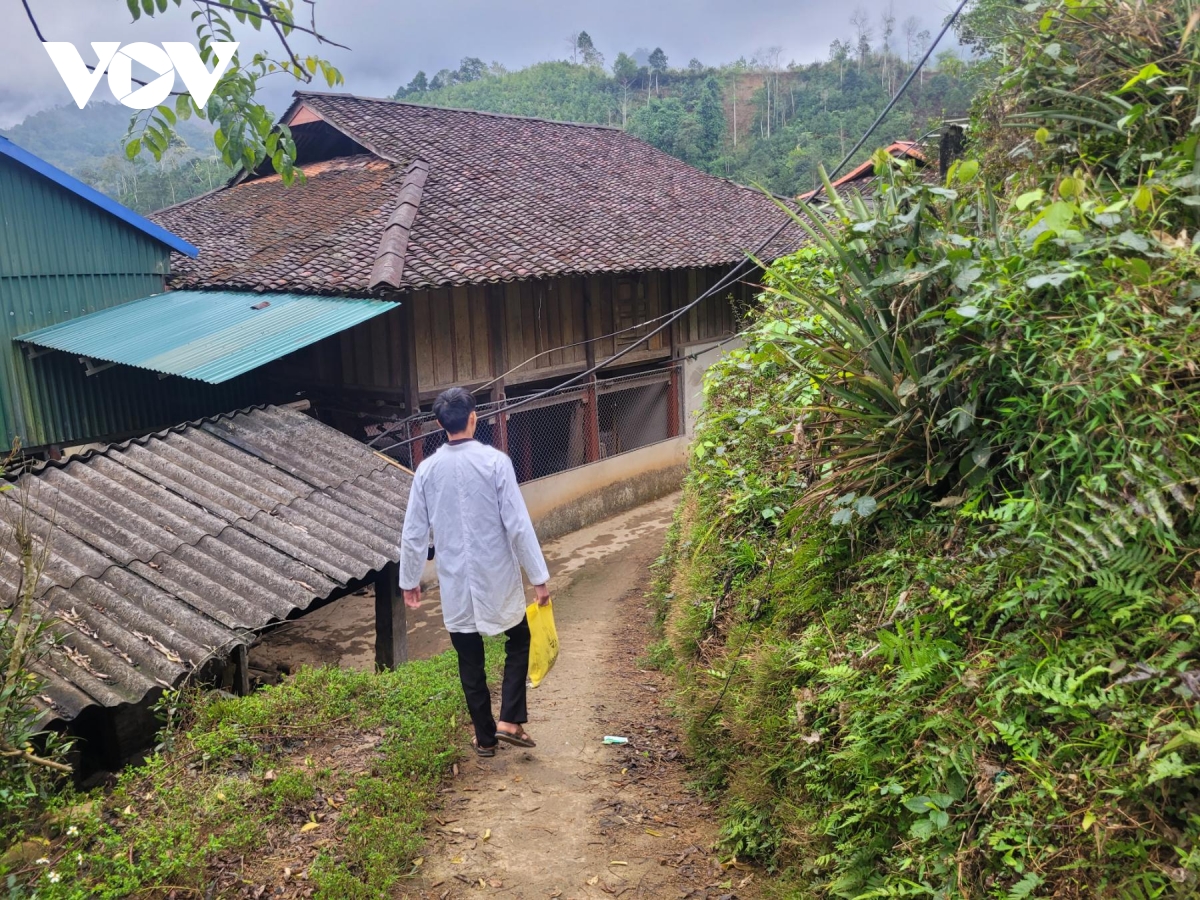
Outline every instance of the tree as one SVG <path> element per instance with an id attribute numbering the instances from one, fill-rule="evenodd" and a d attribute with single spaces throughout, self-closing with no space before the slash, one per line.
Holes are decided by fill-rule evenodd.
<path id="1" fill-rule="evenodd" d="M 688 71 L 694 74 L 700 74 L 706 69 L 705 65 L 697 58 L 694 57 L 689 60 L 688 67 Z"/>
<path id="2" fill-rule="evenodd" d="M 195 116 L 215 124 L 214 143 L 228 166 L 255 169 L 267 156 L 286 184 L 294 181 L 296 150 L 289 130 L 278 123 L 266 105 L 258 101 L 259 83 L 264 76 L 280 71 L 307 85 L 319 74 L 330 88 L 345 82 L 339 70 L 317 54 L 301 56 L 293 45 L 299 36 L 306 36 L 320 45 L 349 49 L 324 36 L 315 25 L 316 0 L 308 1 L 311 25 L 300 24 L 295 14 L 295 0 L 193 0 L 198 9 L 190 14 L 198 35 L 200 58 L 209 69 L 217 62 L 212 43 L 234 41 L 233 27 L 226 11 L 238 22 L 261 32 L 267 24 L 277 39 L 277 48 L 258 51 L 247 60 L 245 54 L 237 53 L 202 108 L 188 92 L 171 92 L 174 100 L 137 114 L 131 122 L 125 141 L 125 153 L 130 160 L 146 149 L 158 162 L 168 150 L 179 120 Z M 128 0 L 123 9 L 119 3 L 110 5 L 114 20 L 151 18 L 172 13 L 172 7 L 182 7 L 183 0 Z M 49 41 L 28 3 L 22 5 L 38 41 Z M 144 86 L 147 82 L 134 78 L 134 82 Z"/>
<path id="3" fill-rule="evenodd" d="M 924 55 L 932 40 L 932 36 L 930 30 L 923 30 L 918 32 L 915 39 L 916 43 L 916 54 Z M 925 77 L 925 67 L 921 68 L 921 84 L 924 85 Z"/>
<path id="4" fill-rule="evenodd" d="M 613 66 L 614 77 L 623 88 L 622 105 L 622 128 L 627 127 L 628 119 L 628 93 L 629 87 L 638 77 L 639 71 L 636 61 L 626 53 L 620 52 Z"/>
<path id="5" fill-rule="evenodd" d="M 700 125 L 701 139 L 701 149 L 706 167 L 711 166 L 719 155 L 726 128 L 726 118 L 721 96 L 720 86 L 715 77 L 710 75 L 705 79 L 696 108 L 696 115 Z"/>
<path id="6" fill-rule="evenodd" d="M 917 36 L 921 29 L 921 19 L 915 16 L 910 15 L 904 21 L 902 25 L 902 30 L 905 37 L 906 45 L 906 53 L 905 58 L 907 63 L 911 66 L 913 59 L 913 49 L 917 39 Z"/>
<path id="7" fill-rule="evenodd" d="M 844 73 L 845 65 L 853 49 L 850 43 L 836 38 L 830 45 L 830 61 L 835 64 L 837 68 L 839 85 L 842 85 L 844 81 Z"/>
<path id="8" fill-rule="evenodd" d="M 595 68 L 602 68 L 604 64 L 604 57 L 594 45 L 593 41 L 586 31 L 582 31 L 578 34 L 577 41 L 577 47 L 580 60 L 584 65 Z"/>
<path id="9" fill-rule="evenodd" d="M 870 24 L 870 16 L 864 8 L 860 6 L 855 8 L 850 18 L 850 23 L 855 30 L 855 46 L 858 56 L 858 68 L 861 72 L 869 57 L 871 41 L 873 37 L 873 30 Z"/>
<path id="10" fill-rule="evenodd" d="M 570 48 L 571 56 L 570 60 L 572 64 L 578 64 L 580 32 L 573 32 L 567 36 L 566 40 Z"/>
<path id="11" fill-rule="evenodd" d="M 653 74 L 656 92 L 658 90 L 660 81 L 662 75 L 666 74 L 668 67 L 668 60 L 666 55 L 660 47 L 656 47 L 650 55 L 648 60 L 650 69 Z"/>
<path id="12" fill-rule="evenodd" d="M 468 82 L 480 80 L 487 72 L 487 66 L 480 58 L 467 57 L 460 60 L 460 67 L 457 74 L 457 78 L 459 82 Z"/>
<path id="13" fill-rule="evenodd" d="M 890 96 L 893 92 L 890 40 L 894 32 L 895 24 L 895 18 L 893 5 L 890 1 L 887 6 L 880 14 L 880 25 L 882 36 L 881 69 L 881 83 Z"/>
<path id="14" fill-rule="evenodd" d="M 423 70 L 419 70 L 407 86 L 397 91 L 396 99 L 400 99 L 406 96 L 423 93 L 429 89 L 429 85 L 427 77 Z"/>

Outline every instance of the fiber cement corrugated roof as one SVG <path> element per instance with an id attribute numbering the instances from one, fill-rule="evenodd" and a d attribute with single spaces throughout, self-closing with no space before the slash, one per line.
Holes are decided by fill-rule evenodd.
<path id="1" fill-rule="evenodd" d="M 0 511 L 10 522 L 26 497 L 30 524 L 39 544 L 50 533 L 47 563 L 34 595 L 41 612 L 58 620 L 52 627 L 62 642 L 35 667 L 48 681 L 43 699 L 52 717 L 69 721 L 89 707 L 140 703 L 154 688 L 178 685 L 191 670 L 225 654 L 250 631 L 284 618 L 373 574 L 395 559 L 412 476 L 358 442 L 296 410 L 269 406 L 193 423 L 42 468 L 19 479 L 18 484 L 29 489 L 0 492 Z M 0 550 L 0 589 L 15 597 L 20 568 L 10 542 Z"/>
<path id="2" fill-rule="evenodd" d="M 218 384 L 395 308 L 393 303 L 370 299 L 336 298 L 274 293 L 245 293 L 218 291 L 175 291 L 155 295 L 25 334 L 15 340 L 85 357 Z"/>

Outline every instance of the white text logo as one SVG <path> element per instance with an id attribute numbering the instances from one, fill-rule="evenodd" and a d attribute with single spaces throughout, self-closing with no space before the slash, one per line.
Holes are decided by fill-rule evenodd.
<path id="1" fill-rule="evenodd" d="M 90 42 L 98 59 L 91 72 L 75 46 L 69 42 L 42 42 L 80 110 L 84 108 L 107 69 L 109 88 L 119 103 L 134 109 L 149 109 L 163 103 L 172 91 L 177 73 L 199 107 L 204 106 L 236 52 L 240 42 L 215 42 L 210 45 L 217 61 L 215 68 L 209 73 L 195 46 L 185 42 L 164 42 L 161 47 L 143 41 L 122 45 L 118 42 Z M 159 76 L 143 85 L 135 87 L 132 75 L 132 65 L 136 61 Z"/>

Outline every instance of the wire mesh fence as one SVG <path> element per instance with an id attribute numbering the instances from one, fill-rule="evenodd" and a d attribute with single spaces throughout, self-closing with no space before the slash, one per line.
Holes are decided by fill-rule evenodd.
<path id="1" fill-rule="evenodd" d="M 520 396 L 478 405 L 476 439 L 509 453 L 519 482 L 530 481 L 624 453 L 679 435 L 682 431 L 680 363 L 648 372 L 594 380 L 559 390 L 506 412 L 506 408 L 520 402 Z M 372 445 L 412 469 L 446 442 L 446 434 L 430 412 L 402 420 L 382 423 L 367 430 Z"/>

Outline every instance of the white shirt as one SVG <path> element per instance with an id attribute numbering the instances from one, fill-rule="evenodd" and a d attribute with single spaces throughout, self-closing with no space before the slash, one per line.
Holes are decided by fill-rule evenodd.
<path id="1" fill-rule="evenodd" d="M 420 464 L 413 480 L 402 534 L 399 587 L 410 590 L 418 586 L 427 557 L 431 527 L 436 541 L 435 562 L 439 580 L 444 623 L 450 632 L 497 635 L 519 624 L 525 614 L 525 597 L 520 570 L 522 566 L 533 585 L 546 584 L 549 573 L 508 455 L 494 448 L 473 440 L 444 446 Z"/>

